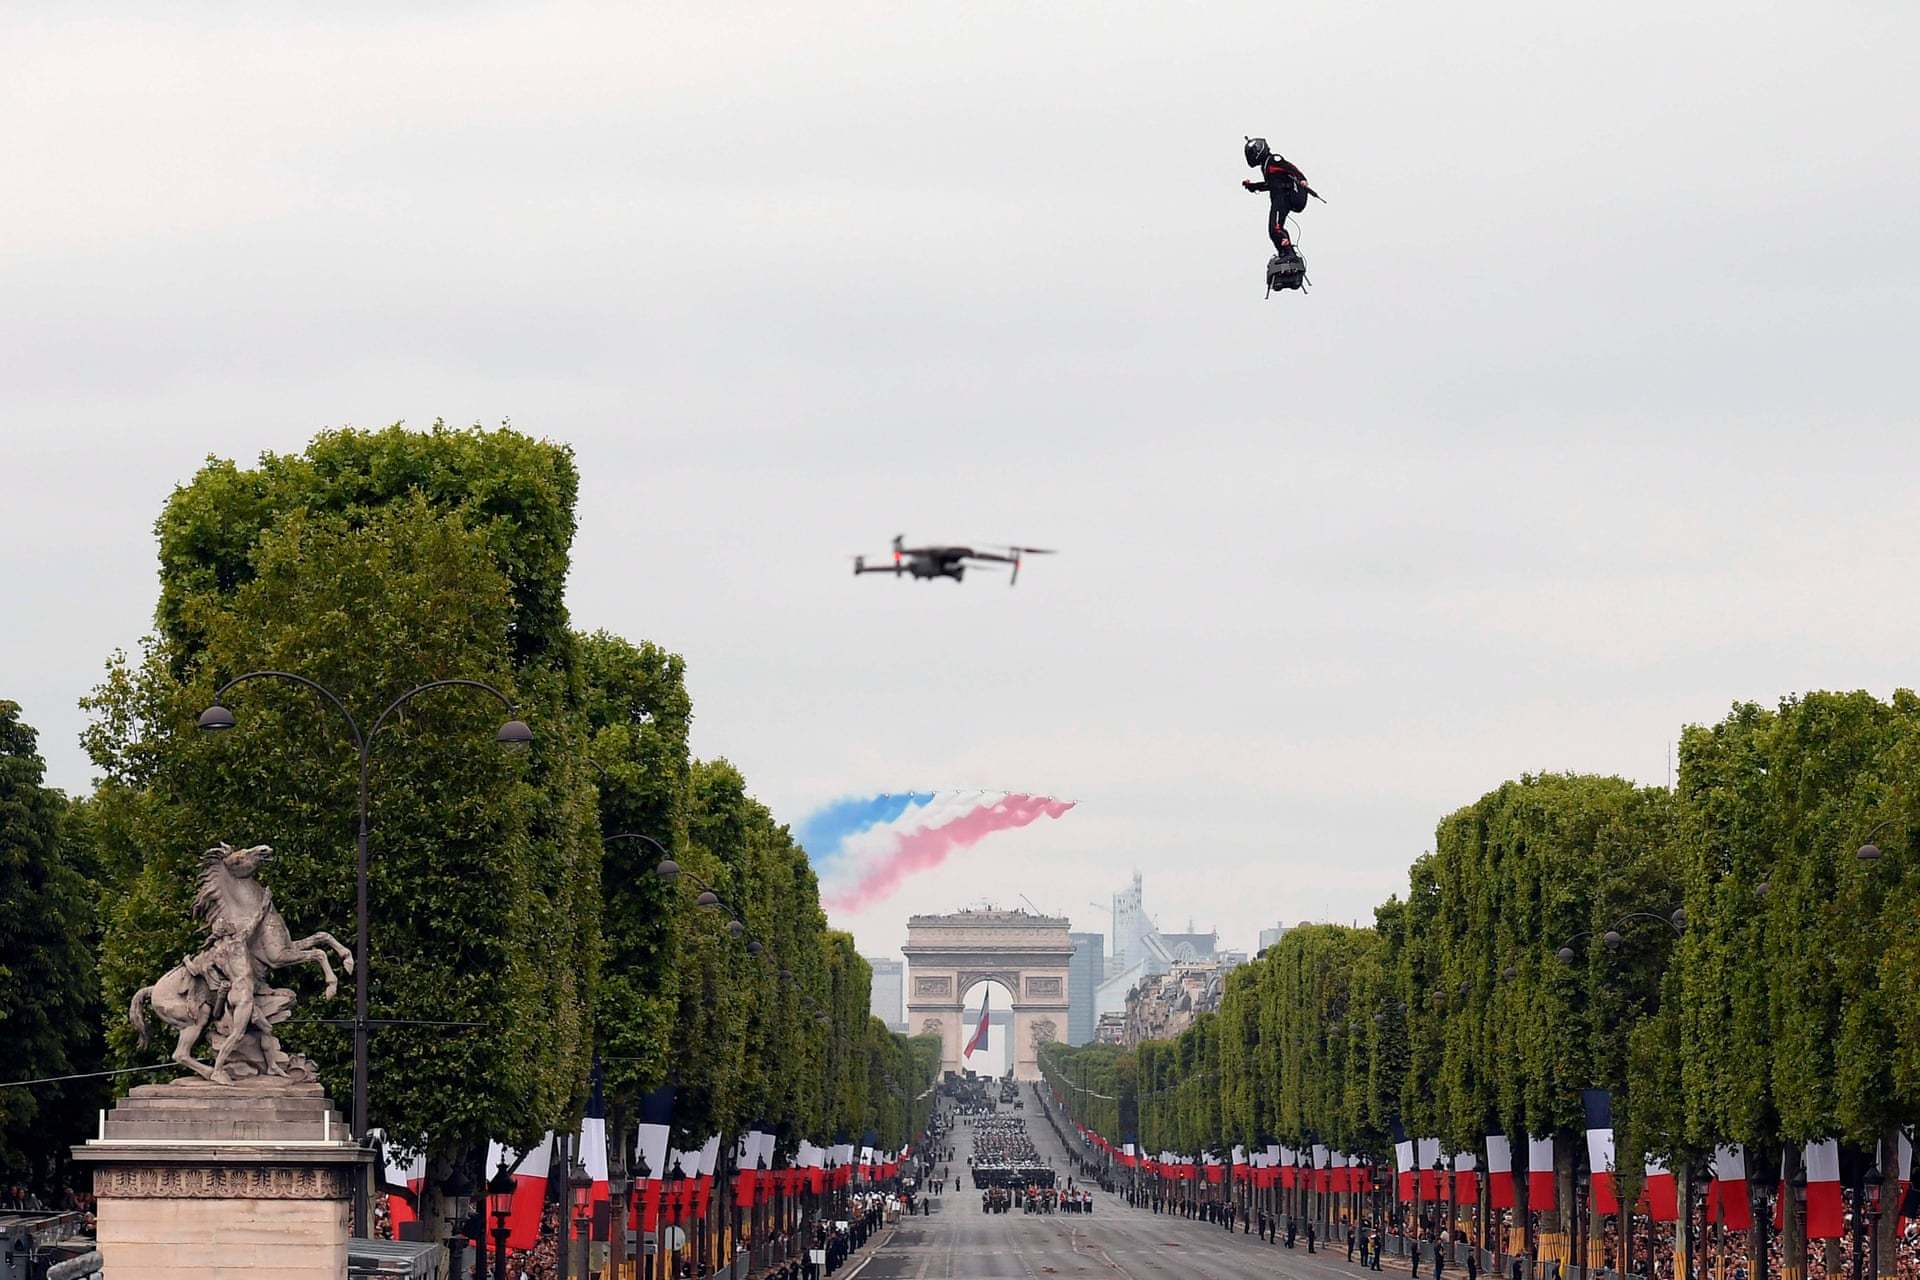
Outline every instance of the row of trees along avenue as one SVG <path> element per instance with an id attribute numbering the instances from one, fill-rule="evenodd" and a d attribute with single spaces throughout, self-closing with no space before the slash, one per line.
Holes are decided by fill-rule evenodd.
<path id="1" fill-rule="evenodd" d="M 1920 700 L 1902 690 L 1887 703 L 1864 693 L 1813 693 L 1769 708 L 1740 704 L 1721 723 L 1684 730 L 1676 788 L 1647 788 L 1609 777 L 1542 775 L 1507 783 L 1440 821 L 1433 851 L 1413 861 L 1407 890 L 1376 908 L 1372 927 L 1301 926 L 1228 978 L 1218 1011 L 1201 1015 L 1175 1040 L 1119 1047 L 1047 1045 L 1042 1066 L 1075 1120 L 1114 1146 L 1206 1156 L 1318 1145 L 1366 1159 L 1390 1188 L 1397 1138 L 1432 1139 L 1416 1152 L 1472 1154 L 1484 1174 L 1490 1135 L 1508 1135 L 1514 1173 L 1513 1234 L 1489 1242 L 1553 1260 L 1618 1260 L 1620 1222 L 1606 1223 L 1590 1181 L 1583 1093 L 1606 1090 L 1615 1131 L 1614 1185 L 1622 1205 L 1641 1199 L 1650 1169 L 1676 1174 L 1673 1203 L 1641 1202 L 1656 1222 L 1674 1221 L 1680 1273 L 1699 1234 L 1716 1153 L 1743 1157 L 1752 1224 L 1747 1256 L 1764 1259 L 1775 1199 L 1785 1198 L 1782 1264 L 1789 1280 L 1807 1275 L 1809 1190 L 1818 1204 L 1833 1171 L 1802 1162 L 1835 1139 L 1846 1203 L 1864 1194 L 1879 1274 L 1894 1275 L 1909 1125 L 1920 1113 L 1920 813 Z M 1554 1210 L 1529 1214 L 1528 1139 L 1552 1139 Z M 1842 1267 L 1836 1215 L 1814 1214 L 1826 1272 Z M 1634 1270 L 1653 1242 L 1643 1219 Z"/>
<path id="2" fill-rule="evenodd" d="M 492 741 L 502 711 L 491 699 L 443 689 L 412 700 L 374 742 L 371 775 L 371 1123 L 402 1149 L 428 1153 L 427 1217 L 443 1213 L 433 1190 L 497 1139 L 518 1148 L 576 1127 L 598 1061 L 617 1178 L 647 1094 L 674 1085 L 673 1146 L 696 1150 L 710 1133 L 777 1132 L 784 1151 L 872 1134 L 877 1148 L 898 1150 L 921 1123 L 939 1048 L 893 1037 L 869 1015 L 868 970 L 848 935 L 828 930 L 807 856 L 726 761 L 692 759 L 683 660 L 653 644 L 571 630 L 564 601 L 578 479 L 570 450 L 507 430 L 328 431 L 297 456 L 266 455 L 251 469 L 215 459 L 172 495 L 159 519 L 160 589 L 155 631 L 137 657 L 116 657 L 93 697 L 86 745 L 101 775 L 93 795 L 73 802 L 43 788 L 30 734 L 0 702 L 0 797 L 10 858 L 0 861 L 11 921 L 0 1000 L 9 1028 L 9 1079 L 156 1062 L 159 1049 L 137 1050 L 125 1016 L 131 994 L 195 948 L 190 912 L 199 852 L 217 840 L 275 846 L 266 877 L 287 920 L 353 941 L 356 756 L 343 717 L 305 687 L 262 678 L 227 694 L 237 727 L 218 735 L 194 730 L 222 681 L 257 668 L 299 673 L 337 692 L 363 727 L 397 694 L 436 678 L 482 679 L 502 689 L 534 732 L 530 749 L 507 753 Z M 83 1132 L 32 1121 L 99 1102 L 74 1085 L 46 1092 L 0 1090 L 0 1155 L 12 1176 L 44 1181 Z M 323 1004 L 310 971 L 281 975 L 304 995 L 287 1043 L 317 1060 L 333 1097 L 347 1095 L 351 1057 L 347 999 Z M 694 878 L 709 884 L 745 931 L 694 905 Z M 654 874 L 666 854 L 688 873 L 673 883 Z M 38 946 L 41 923 L 62 946 Z"/>

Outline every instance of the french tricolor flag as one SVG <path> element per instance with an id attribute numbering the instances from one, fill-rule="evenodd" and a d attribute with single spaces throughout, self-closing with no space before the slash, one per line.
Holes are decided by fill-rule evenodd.
<path id="1" fill-rule="evenodd" d="M 988 1045 L 989 1024 L 990 988 L 982 990 L 982 1002 L 979 1022 L 962 1051 L 961 1057 L 964 1061 L 975 1053 L 984 1050 Z"/>
<path id="2" fill-rule="evenodd" d="M 1589 1158 L 1590 1180 L 1594 1211 L 1604 1215 L 1618 1215 L 1619 1206 L 1614 1183 L 1615 1163 L 1615 1136 L 1612 1118 L 1610 1093 L 1603 1089 L 1585 1089 L 1582 1096 L 1586 1122 L 1586 1138 Z"/>
<path id="3" fill-rule="evenodd" d="M 766 1158 L 773 1144 L 773 1135 L 755 1129 L 742 1136 L 736 1149 L 736 1206 L 750 1209 L 755 1203 L 762 1171 L 768 1162 Z"/>
<path id="4" fill-rule="evenodd" d="M 1515 1191 L 1511 1166 L 1511 1149 L 1509 1139 L 1504 1134 L 1491 1134 L 1486 1137 L 1489 1207 L 1493 1209 L 1510 1209 L 1514 1207 Z"/>
<path id="5" fill-rule="evenodd" d="M 1420 1195 L 1423 1200 L 1436 1201 L 1443 1198 L 1439 1184 L 1439 1171 L 1435 1167 L 1440 1157 L 1438 1138 L 1418 1139 L 1417 1148 L 1417 1164 L 1419 1172 Z"/>
<path id="6" fill-rule="evenodd" d="M 1707 1205 L 1707 1222 L 1719 1223 L 1732 1230 L 1747 1230 L 1751 1228 L 1751 1205 L 1743 1146 L 1734 1144 L 1716 1146 L 1712 1160 L 1713 1176 L 1709 1186 Z"/>
<path id="7" fill-rule="evenodd" d="M 821 1150 L 809 1141 L 801 1139 L 795 1159 L 795 1165 L 802 1175 L 806 1189 L 817 1195 L 821 1191 L 824 1180 L 819 1171 L 821 1167 L 823 1154 Z"/>
<path id="8" fill-rule="evenodd" d="M 1554 1147 L 1552 1137 L 1530 1137 L 1528 1141 L 1528 1188 L 1529 1210 L 1538 1212 L 1553 1211 L 1556 1206 Z"/>
<path id="9" fill-rule="evenodd" d="M 635 1152 L 635 1174 L 641 1186 L 641 1229 L 649 1234 L 659 1229 L 661 1198 L 670 1158 L 670 1136 L 674 1091 L 669 1085 L 642 1097 Z"/>
<path id="10" fill-rule="evenodd" d="M 532 1250 L 538 1242 L 551 1164 L 555 1135 L 550 1132 L 524 1155 L 512 1171 L 513 1189 L 508 1218 L 508 1242 L 511 1249 Z"/>
<path id="11" fill-rule="evenodd" d="M 1396 1197 L 1402 1202 L 1412 1202 L 1415 1195 L 1415 1145 L 1412 1140 L 1404 1139 L 1394 1143 L 1396 1170 Z"/>
<path id="12" fill-rule="evenodd" d="M 1455 1198 L 1460 1205 L 1474 1205 L 1478 1203 L 1478 1178 L 1476 1157 L 1470 1153 L 1457 1153 L 1454 1159 L 1455 1183 Z"/>
<path id="13" fill-rule="evenodd" d="M 1677 1180 L 1664 1159 L 1650 1155 L 1645 1158 L 1645 1181 L 1642 1198 L 1652 1222 L 1670 1223 L 1677 1221 Z"/>
<path id="14" fill-rule="evenodd" d="M 1842 1236 L 1844 1225 L 1844 1211 L 1837 1140 L 1829 1139 L 1804 1145 L 1804 1158 L 1807 1183 L 1806 1194 L 1807 1239 L 1836 1239 Z"/>
<path id="15" fill-rule="evenodd" d="M 401 1159 L 393 1148 L 386 1146 L 382 1132 L 383 1168 L 383 1181 L 388 1189 L 388 1210 L 394 1237 L 400 1239 L 400 1227 L 418 1220 L 417 1197 L 425 1182 L 426 1162 L 424 1153 L 409 1159 Z"/>
<path id="16" fill-rule="evenodd" d="M 703 1220 L 708 1216 L 712 1187 L 721 1140 L 721 1135 L 715 1134 L 709 1138 L 700 1150 L 697 1174 L 696 1209 L 697 1217 Z"/>
<path id="17" fill-rule="evenodd" d="M 701 1148 L 695 1148 L 681 1153 L 678 1165 L 681 1174 L 678 1197 L 680 1217 L 683 1222 L 690 1222 L 694 1217 L 698 1201 L 700 1178 L 699 1172 L 702 1155 Z"/>
<path id="18" fill-rule="evenodd" d="M 591 1181 L 590 1202 L 593 1214 L 595 1238 L 604 1238 L 601 1224 L 606 1221 L 609 1198 L 609 1155 L 607 1145 L 602 1093 L 596 1068 L 594 1084 L 577 1139 L 578 1157 Z"/>

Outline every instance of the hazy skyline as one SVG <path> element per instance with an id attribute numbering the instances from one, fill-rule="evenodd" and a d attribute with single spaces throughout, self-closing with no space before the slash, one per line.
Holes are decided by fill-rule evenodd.
<path id="1" fill-rule="evenodd" d="M 203 459 L 297 450 L 327 425 L 498 421 L 575 446 L 583 480 L 569 600 L 574 624 L 657 641 L 687 656 L 697 752 L 730 757 L 785 821 L 843 793 L 982 786 L 1073 798 L 1072 814 L 992 839 L 842 923 L 871 954 L 897 954 L 908 913 L 1029 898 L 1104 933 L 1102 903 L 1139 866 L 1161 923 L 1215 925 L 1237 947 L 1277 920 L 1370 918 L 1446 813 L 1525 770 L 1595 770 L 1660 784 L 1679 727 L 1805 689 L 1913 685 L 1910 492 L 1920 472 L 1906 368 L 1920 285 L 1911 249 L 1920 10 L 1890 3 L 1792 9 L 1718 4 L 1543 7 L 973 5 L 351 6 L 285 19 L 246 9 L 9 14 L 1 131 L 15 176 L 0 216 L 0 469 L 9 481 L 0 688 L 38 729 L 56 786 L 88 787 L 76 700 L 149 629 L 156 588 L 152 521 Z M 1263 302 L 1264 200 L 1239 190 L 1243 134 L 1263 133 L 1327 195 L 1299 220 L 1314 291 Z M 1060 547 L 1006 585 L 853 579 L 847 556 L 882 553 L 894 535 Z"/>

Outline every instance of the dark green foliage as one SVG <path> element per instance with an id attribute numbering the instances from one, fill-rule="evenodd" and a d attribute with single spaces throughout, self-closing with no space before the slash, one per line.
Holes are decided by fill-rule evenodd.
<path id="1" fill-rule="evenodd" d="M 594 1001 L 597 1047 L 602 1059 L 606 1101 L 611 1108 L 633 1114 L 640 1097 L 666 1080 L 679 1002 L 675 972 L 682 888 L 662 883 L 654 872 L 665 850 L 684 858 L 692 796 L 692 768 L 688 748 L 691 707 L 681 658 L 650 644 L 635 645 L 604 632 L 577 637 L 577 661 L 584 690 L 582 699 L 599 798 L 602 857 L 604 959 Z"/>
<path id="2" fill-rule="evenodd" d="M 1831 1135 L 1867 1143 L 1887 1124 L 1912 1119 L 1920 1092 L 1915 1053 L 1920 997 L 1913 975 L 1920 949 L 1920 874 L 1913 836 L 1920 823 L 1912 782 L 1920 761 L 1920 699 L 1903 690 L 1886 704 L 1864 693 L 1817 693 L 1783 701 L 1775 712 L 1743 704 L 1717 726 L 1689 728 L 1681 743 L 1680 797 L 1685 821 L 1687 936 L 1680 952 L 1678 1041 L 1689 1139 L 1698 1147 L 1711 1140 L 1809 1139 Z M 1869 835 L 1886 856 L 1873 864 L 1856 857 Z"/>
<path id="3" fill-rule="evenodd" d="M 296 510 L 257 534 L 250 577 L 226 595 L 185 601 L 200 652 L 185 683 L 163 638 L 139 668 L 115 667 L 94 701 L 100 715 L 89 745 L 105 775 L 102 801 L 124 815 L 141 858 L 125 877 L 102 962 L 108 1006 L 117 1009 L 196 944 L 187 910 L 197 852 L 217 839 L 276 846 L 267 879 L 291 928 L 352 938 L 355 758 L 345 721 L 307 690 L 258 680 L 229 694 L 239 727 L 213 737 L 192 728 L 220 677 L 258 667 L 297 671 L 339 691 L 364 732 L 391 698 L 423 681 L 455 676 L 484 679 L 502 688 L 538 730 L 532 751 L 515 756 L 492 741 L 504 709 L 472 691 L 432 691 L 388 723 L 373 746 L 370 871 L 372 1016 L 481 1022 L 480 1032 L 390 1028 L 375 1033 L 372 1118 L 406 1141 L 457 1144 L 496 1136 L 529 1140 L 561 1119 L 587 1068 L 590 1028 L 586 999 L 598 964 L 598 847 L 570 673 L 542 665 L 514 669 L 507 637 L 513 612 L 508 584 L 481 534 L 415 496 L 349 522 Z M 348 1040 L 340 1029 L 303 1025 L 287 1042 L 316 1057 L 335 1096 L 347 1094 Z M 309 998 L 318 990 L 312 974 L 285 974 Z M 130 1061 L 131 1033 L 117 1021 L 112 1039 Z M 309 999 L 308 1016 L 343 1016 L 346 1005 L 323 1009 Z"/>
<path id="4" fill-rule="evenodd" d="M 890 1035 L 869 1018 L 869 970 L 848 936 L 828 930 L 807 856 L 725 762 L 694 763 L 687 748 L 691 711 L 682 659 L 653 645 L 569 631 L 563 602 L 577 479 L 570 450 L 506 430 L 455 430 L 327 431 L 299 455 L 266 455 L 251 470 L 215 459 L 172 495 L 158 523 L 162 574 L 156 633 L 137 664 L 118 657 L 92 700 L 88 748 L 105 775 L 79 830 L 112 914 L 98 982 L 112 1011 L 196 945 L 187 909 L 198 852 L 216 839 L 276 845 L 267 878 L 291 928 L 353 938 L 354 754 L 344 719 L 308 690 L 275 681 L 251 681 L 227 695 L 239 727 L 210 738 L 193 725 L 223 679 L 256 668 L 291 670 L 337 690 L 364 731 L 393 696 L 434 678 L 485 679 L 514 699 L 536 735 L 530 752 L 508 754 L 492 741 L 504 710 L 475 691 L 439 690 L 414 701 L 377 738 L 371 772 L 371 1004 L 375 1018 L 473 1020 L 478 1031 L 390 1027 L 374 1033 L 371 1112 L 402 1146 L 433 1148 L 437 1171 L 490 1137 L 520 1143 L 574 1124 L 597 1056 L 617 1133 L 649 1089 L 674 1082 L 681 1145 L 760 1124 L 796 1140 L 877 1130 L 896 1147 L 939 1060 L 939 1047 Z M 316 1059 L 335 1098 L 347 1096 L 347 1034 L 307 1020 L 347 1013 L 351 979 L 332 1006 L 319 1005 L 313 973 L 283 973 L 306 999 L 286 1042 Z M 123 1014 L 105 1020 L 120 1062 L 135 1058 Z M 694 876 L 714 885 L 728 911 L 697 909 Z M 689 874 L 675 885 L 654 875 L 664 848 Z M 746 937 L 726 931 L 729 911 L 745 922 Z M 92 1000 L 93 979 L 64 985 Z"/>
<path id="5" fill-rule="evenodd" d="M 0 921 L 0 1029 L 0 1080 L 10 1081 L 89 1072 L 100 1069 L 102 1046 L 93 953 L 97 934 L 89 875 L 91 860 L 84 809 L 42 785 L 44 770 L 34 730 L 20 721 L 17 703 L 0 699 Z M 103 1093 L 97 1081 L 72 1081 L 54 1085 L 0 1089 L 0 1179 L 50 1186 L 66 1164 L 66 1146 Z"/>
<path id="6" fill-rule="evenodd" d="M 424 434 L 396 425 L 371 431 L 347 428 L 321 433 L 301 455 L 263 454 L 256 469 L 244 471 L 228 460 L 211 459 L 190 485 L 177 489 L 157 524 L 161 563 L 160 631 L 180 672 L 198 660 L 202 644 L 201 622 L 195 617 L 195 599 L 227 595 L 257 575 L 254 550 L 260 532 L 294 513 L 333 517 L 347 529 L 358 528 L 389 504 L 406 497 L 454 514 L 485 539 L 490 559 L 507 578 L 512 603 L 507 633 L 515 664 L 538 660 L 569 645 L 564 598 L 578 481 L 570 450 L 507 429 L 450 429 L 440 422 Z"/>
<path id="7" fill-rule="evenodd" d="M 1411 1091 L 1404 1101 L 1415 1126 L 1464 1145 L 1489 1131 L 1570 1136 L 1581 1130 L 1580 1089 L 1607 1086 L 1626 1111 L 1627 1030 L 1658 1005 L 1658 982 L 1674 938 L 1664 919 L 1679 903 L 1668 794 L 1612 778 L 1539 774 L 1505 785 L 1441 823 L 1434 855 L 1416 864 L 1416 891 L 1424 886 L 1426 910 L 1414 912 L 1403 989 L 1414 1028 L 1411 1080 L 1432 1079 L 1437 1088 Z M 1615 951 L 1601 940 L 1616 923 L 1623 941 Z M 1556 958 L 1562 945 L 1575 953 L 1571 965 Z M 1438 1058 L 1428 1061 L 1422 1051 L 1438 1045 Z"/>

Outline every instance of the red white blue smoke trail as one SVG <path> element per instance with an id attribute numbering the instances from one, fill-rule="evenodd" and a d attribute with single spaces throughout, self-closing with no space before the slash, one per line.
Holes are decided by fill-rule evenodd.
<path id="1" fill-rule="evenodd" d="M 908 878 L 941 865 L 952 853 L 970 848 L 993 833 L 1027 826 L 1042 817 L 1058 818 L 1074 806 L 1074 802 L 1020 793 L 969 791 L 935 791 L 843 799 L 821 808 L 799 824 L 796 834 L 812 860 L 821 881 L 823 902 L 832 910 L 857 911 L 892 894 Z"/>

